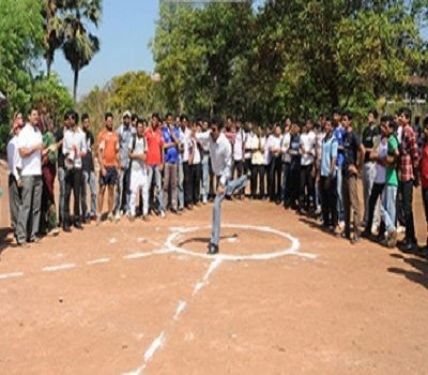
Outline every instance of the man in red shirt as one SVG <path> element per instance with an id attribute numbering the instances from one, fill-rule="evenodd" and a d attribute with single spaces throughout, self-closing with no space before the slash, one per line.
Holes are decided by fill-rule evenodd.
<path id="1" fill-rule="evenodd" d="M 411 120 L 412 114 L 410 109 L 406 108 L 399 109 L 399 122 L 402 126 L 402 135 L 400 145 L 400 159 L 399 176 L 401 183 L 401 190 L 405 224 L 406 230 L 405 239 L 401 244 L 402 251 L 414 251 L 417 247 L 417 242 L 415 234 L 413 211 L 412 205 L 413 201 L 413 186 L 417 187 L 419 184 L 419 155 L 416 138 L 415 134 L 411 126 Z"/>
<path id="2" fill-rule="evenodd" d="M 424 142 L 422 149 L 420 165 L 420 173 L 422 189 L 422 194 L 424 206 L 427 225 L 427 234 L 428 232 L 428 117 L 426 117 L 423 122 Z M 425 250 L 425 253 L 428 257 L 428 235 L 427 238 Z"/>
<path id="3" fill-rule="evenodd" d="M 162 173 L 164 162 L 164 155 L 163 150 L 164 142 L 160 128 L 160 118 L 158 114 L 154 112 L 150 125 L 146 131 L 145 135 L 147 142 L 147 152 L 146 163 L 148 167 L 148 181 L 149 189 L 152 185 L 153 175 L 155 178 L 155 191 L 154 195 L 156 196 L 157 204 L 157 209 L 161 217 L 165 217 L 165 209 L 163 205 Z"/>

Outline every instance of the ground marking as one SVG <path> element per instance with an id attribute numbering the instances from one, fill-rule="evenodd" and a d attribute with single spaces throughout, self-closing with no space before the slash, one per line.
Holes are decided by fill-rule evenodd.
<path id="1" fill-rule="evenodd" d="M 22 272 L 12 272 L 14 273 L 10 273 L 0 274 L 0 279 L 6 279 L 22 277 L 25 274 Z"/>
<path id="2" fill-rule="evenodd" d="M 49 266 L 42 268 L 43 273 L 44 272 L 53 272 L 63 270 L 71 269 L 76 267 L 76 264 L 74 263 L 67 263 L 69 264 L 64 264 L 52 266 Z"/>

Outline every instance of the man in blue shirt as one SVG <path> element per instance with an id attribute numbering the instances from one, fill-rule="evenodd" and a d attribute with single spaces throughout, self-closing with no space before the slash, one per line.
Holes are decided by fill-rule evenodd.
<path id="1" fill-rule="evenodd" d="M 177 183 L 178 163 L 179 153 L 178 149 L 180 136 L 177 128 L 173 126 L 173 117 L 171 113 L 167 113 L 166 120 L 162 128 L 162 134 L 164 141 L 164 159 L 165 163 L 164 170 L 163 192 L 164 206 L 165 210 L 167 209 L 170 197 L 169 193 L 171 190 L 171 212 L 178 213 L 177 201 L 178 199 L 178 188 Z"/>
<path id="2" fill-rule="evenodd" d="M 321 202 L 323 223 L 323 227 L 330 230 L 335 230 L 338 224 L 337 195 L 336 162 L 338 154 L 338 142 L 334 136 L 331 121 L 326 120 L 324 125 L 325 137 L 322 142 L 321 149 L 320 181 L 321 198 Z"/>
<path id="3" fill-rule="evenodd" d="M 339 110 L 334 110 L 333 115 L 333 128 L 334 126 L 333 134 L 338 144 L 338 153 L 336 161 L 337 169 L 337 202 L 338 220 L 343 222 L 344 218 L 344 211 L 342 189 L 342 185 L 343 178 L 342 173 L 342 169 L 344 161 L 344 146 L 343 148 L 344 137 L 346 132 L 344 128 L 341 123 L 341 114 Z"/>

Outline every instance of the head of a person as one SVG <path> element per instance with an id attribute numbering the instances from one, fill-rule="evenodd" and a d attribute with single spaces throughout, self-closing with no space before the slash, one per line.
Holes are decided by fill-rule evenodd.
<path id="1" fill-rule="evenodd" d="M 131 116 L 132 118 L 131 112 L 127 110 L 127 111 L 124 112 L 122 117 L 123 123 L 125 126 L 129 126 L 131 123 Z"/>
<path id="2" fill-rule="evenodd" d="M 251 122 L 247 122 L 246 125 L 246 131 L 248 132 L 252 132 L 253 128 L 253 124 Z"/>
<path id="3" fill-rule="evenodd" d="M 183 128 L 187 128 L 189 125 L 189 121 L 187 116 L 186 115 L 182 115 L 180 118 L 181 125 Z"/>
<path id="4" fill-rule="evenodd" d="M 308 119 L 306 122 L 306 128 L 307 132 L 312 131 L 314 127 L 312 120 Z"/>
<path id="5" fill-rule="evenodd" d="M 373 109 L 368 112 L 368 124 L 371 125 L 375 124 L 378 118 L 378 113 L 376 109 Z"/>
<path id="6" fill-rule="evenodd" d="M 412 113 L 410 109 L 406 107 L 402 107 L 398 112 L 398 120 L 400 124 L 400 125 L 405 126 L 410 124 L 412 117 Z"/>
<path id="7" fill-rule="evenodd" d="M 107 112 L 104 117 L 106 129 L 110 131 L 113 130 L 113 120 L 114 118 L 112 113 L 111 112 Z"/>
<path id="8" fill-rule="evenodd" d="M 202 122 L 202 129 L 203 131 L 207 131 L 209 128 L 209 121 L 205 120 Z"/>
<path id="9" fill-rule="evenodd" d="M 341 123 L 342 117 L 341 111 L 337 108 L 333 110 L 333 120 L 334 126 L 338 126 Z"/>
<path id="10" fill-rule="evenodd" d="M 344 113 L 342 115 L 342 123 L 343 127 L 347 130 L 352 129 L 352 115 L 350 111 L 344 111 Z"/>
<path id="11" fill-rule="evenodd" d="M 396 121 L 395 121 L 394 117 L 390 116 L 389 117 L 387 120 L 387 126 L 386 124 L 387 130 L 386 135 L 389 136 L 393 135 L 396 131 L 398 126 Z"/>
<path id="12" fill-rule="evenodd" d="M 332 121 L 331 120 L 326 118 L 323 123 L 324 123 L 323 129 L 324 127 L 324 132 L 328 135 L 330 135 L 332 133 L 333 129 Z"/>
<path id="13" fill-rule="evenodd" d="M 394 118 L 391 116 L 382 116 L 380 120 L 380 127 L 381 135 L 385 137 L 389 135 L 389 124 L 390 122 L 394 122 Z"/>
<path id="14" fill-rule="evenodd" d="M 230 116 L 227 116 L 226 121 L 226 127 L 231 127 L 234 121 L 232 116 L 228 115 Z"/>
<path id="15" fill-rule="evenodd" d="M 160 117 L 158 113 L 153 113 L 151 117 L 151 124 L 153 129 L 157 129 L 160 123 Z"/>
<path id="16" fill-rule="evenodd" d="M 30 124 L 34 126 L 38 126 L 40 121 L 39 111 L 35 108 L 31 108 L 28 112 L 28 120 Z"/>
<path id="17" fill-rule="evenodd" d="M 423 130 L 425 142 L 428 142 L 428 117 L 425 117 L 423 121 Z"/>
<path id="18" fill-rule="evenodd" d="M 24 118 L 21 112 L 16 112 L 13 117 L 13 121 L 12 126 L 13 128 L 17 127 L 21 128 L 24 124 Z"/>
<path id="19" fill-rule="evenodd" d="M 90 126 L 90 118 L 88 114 L 87 113 L 83 113 L 81 119 L 82 124 L 82 128 L 85 130 L 89 130 Z"/>
<path id="20" fill-rule="evenodd" d="M 280 137 L 282 133 L 282 130 L 280 125 L 278 124 L 276 124 L 274 130 L 274 134 L 276 137 Z"/>
<path id="21" fill-rule="evenodd" d="M 73 128 L 77 125 L 78 121 L 78 115 L 74 110 L 70 110 L 66 112 L 65 117 L 65 121 L 68 126 L 68 128 Z"/>
<path id="22" fill-rule="evenodd" d="M 133 114 L 132 114 L 131 118 L 131 122 L 132 126 L 136 127 L 138 119 L 138 115 L 135 113 Z"/>
<path id="23" fill-rule="evenodd" d="M 239 131 L 242 127 L 242 123 L 239 119 L 237 122 L 236 120 L 235 127 L 236 131 Z"/>
<path id="24" fill-rule="evenodd" d="M 171 126 L 172 128 L 174 121 L 174 119 L 172 113 L 167 113 L 166 118 L 166 122 L 170 128 Z"/>
<path id="25" fill-rule="evenodd" d="M 143 137 L 145 132 L 146 128 L 145 120 L 143 119 L 137 119 L 136 124 L 136 128 L 138 137 Z"/>
<path id="26" fill-rule="evenodd" d="M 223 130 L 224 124 L 218 119 L 212 119 L 210 125 L 210 134 L 214 142 L 215 141 L 216 141 L 220 135 L 222 130 Z"/>
<path id="27" fill-rule="evenodd" d="M 292 123 L 291 119 L 290 117 L 286 117 L 284 123 L 284 128 L 289 130 L 286 131 L 289 131 L 291 127 Z"/>

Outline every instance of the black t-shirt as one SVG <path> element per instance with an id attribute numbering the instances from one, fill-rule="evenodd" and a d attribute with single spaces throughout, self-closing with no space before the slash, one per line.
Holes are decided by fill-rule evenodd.
<path id="1" fill-rule="evenodd" d="M 65 158 L 64 157 L 62 145 L 59 147 L 58 148 L 58 168 L 65 168 L 64 160 Z M 55 135 L 55 139 L 57 143 L 62 141 L 64 137 L 64 131 L 63 127 L 61 127 L 56 131 Z"/>
<path id="2" fill-rule="evenodd" d="M 374 138 L 380 135 L 380 130 L 378 126 L 376 125 L 369 125 L 364 129 L 362 137 L 362 142 L 365 148 L 368 149 L 372 149 L 374 145 Z M 370 151 L 365 151 L 364 163 L 366 163 L 370 161 Z"/>
<path id="3" fill-rule="evenodd" d="M 94 143 L 94 137 L 91 131 L 90 130 L 86 131 L 87 130 L 83 130 L 85 134 L 86 145 L 87 147 L 87 151 L 86 155 L 82 158 L 82 167 L 83 171 L 91 172 L 94 171 L 94 167 L 92 151 L 92 147 Z"/>
<path id="4" fill-rule="evenodd" d="M 352 131 L 350 132 L 346 132 L 343 140 L 344 154 L 344 159 L 343 170 L 346 175 L 350 165 L 357 165 L 358 152 L 361 145 L 361 141 L 358 135 Z"/>

